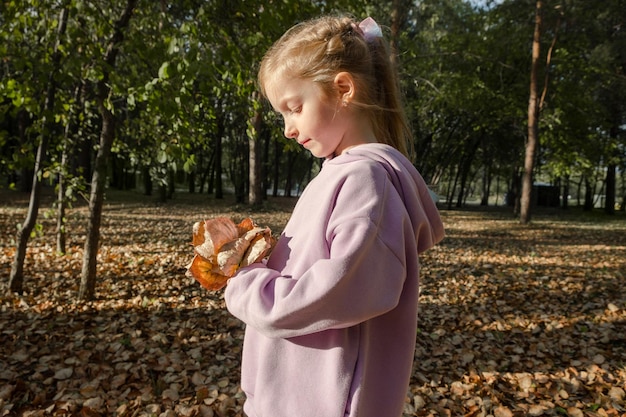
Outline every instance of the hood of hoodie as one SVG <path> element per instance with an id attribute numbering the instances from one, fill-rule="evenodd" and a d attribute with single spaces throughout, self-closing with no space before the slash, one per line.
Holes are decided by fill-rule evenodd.
<path id="1" fill-rule="evenodd" d="M 377 162 L 386 170 L 389 179 L 403 200 L 412 222 L 418 243 L 418 251 L 421 252 L 435 245 L 444 237 L 444 227 L 430 190 L 421 175 L 409 160 L 401 153 L 391 146 L 379 143 L 368 143 L 351 148 L 340 155 L 325 160 L 323 164 L 343 164 L 365 159 Z"/>

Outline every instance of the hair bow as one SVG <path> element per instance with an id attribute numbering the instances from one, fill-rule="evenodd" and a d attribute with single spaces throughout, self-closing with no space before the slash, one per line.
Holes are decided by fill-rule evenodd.
<path id="1" fill-rule="evenodd" d="M 380 27 L 372 17 L 368 17 L 360 22 L 358 26 L 363 35 L 363 36 L 367 43 L 372 41 L 376 38 L 382 38 L 383 36 L 382 31 Z"/>

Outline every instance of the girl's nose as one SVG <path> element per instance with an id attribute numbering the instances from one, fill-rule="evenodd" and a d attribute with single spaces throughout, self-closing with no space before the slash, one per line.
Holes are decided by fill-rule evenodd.
<path id="1" fill-rule="evenodd" d="M 289 123 L 285 123 L 284 132 L 284 136 L 287 138 L 296 138 L 297 136 L 297 130 Z"/>

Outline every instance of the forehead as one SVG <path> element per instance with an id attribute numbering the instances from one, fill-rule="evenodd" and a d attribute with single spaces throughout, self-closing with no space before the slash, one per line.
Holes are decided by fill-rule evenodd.
<path id="1" fill-rule="evenodd" d="M 266 83 L 266 94 L 268 99 L 274 108 L 279 111 L 290 105 L 292 101 L 300 101 L 313 96 L 319 96 L 320 89 L 315 82 L 295 77 L 274 77 Z"/>

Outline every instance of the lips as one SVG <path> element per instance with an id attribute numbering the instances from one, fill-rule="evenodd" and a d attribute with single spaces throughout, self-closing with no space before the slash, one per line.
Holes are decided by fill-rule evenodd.
<path id="1" fill-rule="evenodd" d="M 298 143 L 303 146 L 309 142 L 310 140 L 311 139 L 306 139 L 300 142 Z"/>

